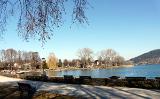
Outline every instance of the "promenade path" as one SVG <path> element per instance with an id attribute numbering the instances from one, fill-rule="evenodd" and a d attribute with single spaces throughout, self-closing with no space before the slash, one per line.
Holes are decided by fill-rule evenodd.
<path id="1" fill-rule="evenodd" d="M 12 78 L 1 76 L 0 77 L 0 85 L 4 85 L 9 84 L 13 86 L 18 86 L 17 83 L 18 82 L 24 82 L 29 83 L 37 88 L 37 92 L 44 91 L 46 91 L 50 93 L 54 93 L 58 94 L 69 95 L 81 98 L 88 99 L 88 98 L 91 99 L 126 99 L 160 99 L 160 90 L 150 90 L 134 88 L 119 87 L 115 87 L 99 86 L 81 85 L 68 84 L 56 83 L 43 82 L 37 81 L 32 81 L 20 79 Z"/>

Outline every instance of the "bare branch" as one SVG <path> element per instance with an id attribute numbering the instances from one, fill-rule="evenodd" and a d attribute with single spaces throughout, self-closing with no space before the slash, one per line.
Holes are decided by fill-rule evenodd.
<path id="1" fill-rule="evenodd" d="M 67 0 L 15 0 L 17 1 L 9 0 L 0 0 L 0 32 L 1 36 L 2 34 L 5 30 L 5 28 L 7 24 L 7 19 L 17 11 L 14 10 L 15 8 L 18 9 L 19 13 L 18 14 L 18 23 L 17 25 L 18 35 L 24 39 L 25 41 L 29 41 L 30 38 L 37 38 L 38 36 L 38 40 L 42 42 L 43 45 L 48 39 L 49 39 L 52 37 L 54 29 L 59 27 L 63 25 L 63 15 L 66 13 L 65 10 L 66 7 L 64 7 L 65 2 L 69 1 Z M 86 8 L 88 7 L 86 7 L 88 3 L 87 0 L 71 0 L 74 2 L 72 18 L 73 18 L 73 23 L 77 22 L 81 24 L 84 23 L 88 23 L 88 20 L 86 16 L 85 17 Z"/>

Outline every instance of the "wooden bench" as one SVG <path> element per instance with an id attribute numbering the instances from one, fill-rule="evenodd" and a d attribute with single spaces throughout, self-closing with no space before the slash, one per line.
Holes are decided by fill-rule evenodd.
<path id="1" fill-rule="evenodd" d="M 119 79 L 121 77 L 117 76 L 112 76 L 108 78 L 112 79 Z"/>
<path id="2" fill-rule="evenodd" d="M 81 76 L 78 78 L 83 79 L 92 79 L 91 76 Z"/>
<path id="3" fill-rule="evenodd" d="M 160 80 L 160 77 L 155 77 L 156 80 Z"/>
<path id="4" fill-rule="evenodd" d="M 81 84 L 88 84 L 92 83 L 92 79 L 91 76 L 79 76 L 79 80 Z"/>
<path id="5" fill-rule="evenodd" d="M 67 83 L 73 83 L 74 78 L 73 75 L 64 75 L 64 82 Z"/>
<path id="6" fill-rule="evenodd" d="M 126 77 L 125 76 L 126 80 L 138 81 L 142 81 L 146 80 L 146 77 Z"/>
<path id="7" fill-rule="evenodd" d="M 27 92 L 29 97 L 30 96 L 31 96 L 35 93 L 36 89 L 36 88 L 27 83 L 24 83 L 18 82 L 19 90 L 21 93 L 22 96 L 23 92 Z"/>

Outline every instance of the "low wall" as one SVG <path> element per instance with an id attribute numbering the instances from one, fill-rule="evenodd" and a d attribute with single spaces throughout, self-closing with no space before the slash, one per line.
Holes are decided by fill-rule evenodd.
<path id="1" fill-rule="evenodd" d="M 122 79 L 116 78 L 118 79 L 106 78 L 99 78 L 83 79 L 83 80 L 79 78 L 73 78 L 75 77 L 67 79 L 66 79 L 63 77 L 55 77 L 39 76 L 24 76 L 23 74 L 19 75 L 15 75 L 11 74 L 0 73 L 0 75 L 6 76 L 9 77 L 19 78 L 24 79 L 36 81 L 42 81 L 49 82 L 60 83 L 77 84 L 95 85 L 100 86 L 100 85 L 107 86 L 111 86 L 128 87 L 137 88 L 154 89 L 160 89 L 160 77 L 155 77 L 155 79 L 143 79 L 146 77 L 127 77 Z"/>
<path id="2" fill-rule="evenodd" d="M 65 77 L 48 77 L 47 80 L 44 81 L 58 83 L 78 84 L 94 85 L 101 86 L 99 85 L 108 86 L 112 86 L 127 87 L 137 88 L 152 89 L 160 89 L 160 79 L 146 79 L 142 80 L 138 79 L 134 78 L 136 79 L 118 79 L 102 78 L 98 78 L 86 79 L 82 81 L 81 80 L 80 78 L 76 78 L 70 79 L 67 81 L 63 78 Z M 40 76 L 29 76 L 25 78 L 28 80 L 34 80 L 43 81 L 45 80 Z"/>

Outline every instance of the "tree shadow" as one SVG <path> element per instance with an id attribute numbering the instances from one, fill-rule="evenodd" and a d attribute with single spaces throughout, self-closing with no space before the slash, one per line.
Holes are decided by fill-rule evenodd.
<path id="1" fill-rule="evenodd" d="M 149 90 L 160 93 L 160 90 L 154 89 L 149 89 Z"/>
<path id="2" fill-rule="evenodd" d="M 90 89 L 82 86 L 82 90 L 85 91 L 91 92 L 93 94 L 97 96 L 101 99 L 111 98 L 108 96 L 113 96 L 119 98 L 124 99 L 125 97 L 115 93 L 114 91 L 109 89 L 105 90 L 101 89 L 103 88 L 94 87 Z"/>
<path id="3" fill-rule="evenodd" d="M 72 91 L 71 91 L 66 94 L 69 95 L 75 96 L 81 99 L 81 98 L 84 99 L 89 99 L 87 98 L 92 99 L 104 99 L 114 97 L 123 99 L 126 97 L 115 92 L 113 91 L 115 90 L 108 89 L 104 90 L 101 88 L 96 87 L 92 86 L 84 85 L 67 85 L 66 88 L 68 87 L 69 88 L 71 87 L 76 90 Z"/>
<path id="4" fill-rule="evenodd" d="M 150 99 L 150 97 L 146 97 L 132 92 L 126 91 L 118 88 L 114 88 L 117 90 L 131 94 L 136 96 L 140 98 L 149 99 Z"/>
<path id="5" fill-rule="evenodd" d="M 124 90 L 120 88 L 112 87 L 114 88 L 103 86 L 102 87 L 100 86 L 82 85 L 67 84 L 59 83 L 45 82 L 37 81 L 21 80 L 19 81 L 9 81 L 1 83 L 0 84 L 0 99 L 4 99 L 2 98 L 8 99 L 12 98 L 15 99 L 30 99 L 33 97 L 28 98 L 25 93 L 22 98 L 21 96 L 20 98 L 20 92 L 18 90 L 18 86 L 17 82 L 27 83 L 33 86 L 37 89 L 37 92 L 45 91 L 50 93 L 57 94 L 61 94 L 65 95 L 78 97 L 80 99 L 87 99 L 89 98 L 94 99 L 98 99 L 115 98 L 119 98 L 123 99 L 131 97 L 132 98 L 136 97 L 138 98 L 142 98 L 149 99 L 149 95 L 150 94 L 146 93 L 147 96 L 144 96 L 140 94 L 134 92 L 130 92 L 133 90 Z M 158 93 L 160 92 L 159 90 L 154 90 Z M 11 91 L 12 87 L 14 90 Z M 9 96 L 10 98 L 8 98 Z"/>
<path id="6" fill-rule="evenodd" d="M 1 88 L 0 93 L 0 99 L 3 99 L 17 90 L 17 88 L 12 86 L 9 84 L 4 84 L 0 83 L 0 90 Z"/>
<path id="7" fill-rule="evenodd" d="M 25 80 L 22 80 L 18 81 L 12 81 L 0 82 L 0 90 L 1 88 L 0 93 L 0 99 L 13 99 L 11 98 L 16 99 L 32 99 L 32 98 L 34 94 L 34 93 L 30 95 L 29 96 L 27 92 L 23 92 L 19 91 L 19 88 L 17 83 L 19 82 L 20 83 L 25 83 L 29 84 L 34 87 L 36 88 L 36 90 L 42 86 L 43 85 L 43 81 L 42 83 L 38 82 L 38 83 L 34 81 L 35 82 Z"/>

